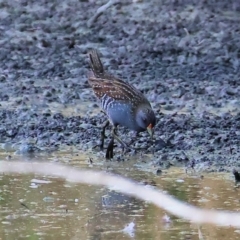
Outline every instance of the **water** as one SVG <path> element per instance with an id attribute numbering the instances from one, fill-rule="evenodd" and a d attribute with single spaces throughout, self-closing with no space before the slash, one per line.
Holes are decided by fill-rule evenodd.
<path id="1" fill-rule="evenodd" d="M 9 175 L 5 174 L 0 177 L 0 222 L 0 239 L 92 239 L 160 239 L 164 240 L 175 239 L 199 239 L 198 227 L 200 227 L 204 239 L 238 239 L 240 231 L 230 227 L 224 228 L 208 225 L 198 226 L 187 221 L 173 216 L 149 203 L 110 190 L 103 187 L 70 183 L 62 179 L 47 176 L 31 175 Z M 186 174 L 184 169 L 174 167 L 158 176 L 150 172 L 142 171 L 135 165 L 136 161 L 132 160 L 125 162 L 107 162 L 101 159 L 90 164 L 88 155 L 80 154 L 69 149 L 68 151 L 38 156 L 34 160 L 58 162 L 73 166 L 77 168 L 96 169 L 116 173 L 143 183 L 147 185 L 153 185 L 166 191 L 170 194 L 181 200 L 203 208 L 232 210 L 239 211 L 240 205 L 240 189 L 235 188 L 233 178 L 230 174 L 225 173 L 217 174 L 202 174 L 193 172 Z M 1 152 L 1 159 L 6 159 L 11 154 L 11 161 L 18 160 L 31 161 L 23 156 Z"/>

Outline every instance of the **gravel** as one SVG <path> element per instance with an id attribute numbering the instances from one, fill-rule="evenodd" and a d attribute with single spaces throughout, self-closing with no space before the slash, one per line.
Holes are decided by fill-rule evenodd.
<path id="1" fill-rule="evenodd" d="M 156 140 L 153 145 L 145 132 L 132 146 L 144 147 L 134 154 L 150 154 L 149 161 L 158 168 L 176 165 L 193 166 L 210 171 L 227 171 L 238 166 L 240 138 L 240 83 L 240 32 L 239 28 L 240 12 L 240 2 L 236 0 L 228 1 L 191 1 L 187 0 L 175 1 L 124 1 L 107 9 L 94 23 L 90 28 L 86 23 L 106 1 L 57 0 L 47 1 L 13 1 L 1 0 L 0 5 L 1 12 L 0 21 L 0 61 L 0 139 L 3 144 L 8 143 L 16 144 L 20 152 L 54 151 L 65 146 L 76 146 L 79 150 L 86 151 L 97 156 L 98 149 L 93 147 L 99 142 L 100 126 L 107 119 L 96 105 L 96 100 L 87 82 L 88 68 L 87 51 L 91 48 L 96 48 L 101 52 L 103 63 L 110 72 L 136 86 L 148 97 L 157 115 L 158 123 L 155 129 Z M 127 141 L 132 138 L 132 133 L 121 127 L 119 133 Z M 121 149 L 115 148 L 116 156 L 121 155 Z M 123 159 L 132 158 L 127 153 Z M 71 115 L 67 110 L 72 108 Z"/>

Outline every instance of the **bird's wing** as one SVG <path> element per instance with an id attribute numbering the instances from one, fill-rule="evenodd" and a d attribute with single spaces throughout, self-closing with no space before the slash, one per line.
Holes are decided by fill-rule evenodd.
<path id="1" fill-rule="evenodd" d="M 119 79 L 113 77 L 109 77 L 109 79 L 103 78 L 101 78 L 89 77 L 88 81 L 91 86 L 93 89 L 97 97 L 101 99 L 104 95 L 106 95 L 116 100 L 133 101 L 131 100 L 140 101 L 145 100 L 145 98 L 141 92 L 134 87 L 127 83 Z"/>

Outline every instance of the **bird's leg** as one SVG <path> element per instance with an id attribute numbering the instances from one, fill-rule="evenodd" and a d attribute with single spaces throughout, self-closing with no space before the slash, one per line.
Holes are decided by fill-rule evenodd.
<path id="1" fill-rule="evenodd" d="M 106 159 L 110 159 L 113 158 L 113 154 L 114 142 L 114 137 L 112 137 L 112 138 L 108 145 L 105 157 Z"/>
<path id="2" fill-rule="evenodd" d="M 140 135 L 139 136 L 139 132 L 135 132 L 135 136 L 133 136 L 128 144 L 128 145 L 132 145 Z"/>
<path id="3" fill-rule="evenodd" d="M 112 137 L 116 139 L 121 145 L 124 150 L 129 149 L 131 148 L 123 141 L 121 139 L 117 134 L 116 131 L 117 130 L 116 126 L 113 126 L 112 131 Z"/>
<path id="4" fill-rule="evenodd" d="M 105 134 L 105 130 L 108 125 L 109 127 L 109 122 L 107 119 L 106 123 L 105 121 L 102 127 L 101 134 L 101 143 L 94 146 L 93 148 L 100 147 L 100 150 L 103 150 L 104 146 L 104 139 L 106 138 Z"/>
<path id="5" fill-rule="evenodd" d="M 109 125 L 109 120 L 107 120 L 104 124 L 102 128 L 101 134 L 101 138 L 100 149 L 103 150 L 104 146 L 104 139 L 106 138 L 105 133 L 106 126 L 107 128 Z"/>
<path id="6" fill-rule="evenodd" d="M 116 139 L 121 145 L 123 149 L 123 150 L 130 149 L 131 149 L 125 142 L 121 140 L 121 138 L 117 135 L 116 130 L 117 132 L 117 127 L 115 126 L 113 126 L 112 131 L 112 138 L 107 148 L 106 155 L 106 159 L 110 159 L 113 158 L 113 153 L 114 143 L 114 139 Z"/>

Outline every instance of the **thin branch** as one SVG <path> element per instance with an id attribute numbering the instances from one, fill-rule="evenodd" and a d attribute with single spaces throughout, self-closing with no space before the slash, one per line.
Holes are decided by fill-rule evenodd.
<path id="1" fill-rule="evenodd" d="M 235 212 L 207 210 L 203 210 L 180 201 L 160 191 L 153 188 L 149 188 L 127 179 L 102 172 L 89 171 L 85 170 L 79 170 L 66 166 L 54 163 L 40 163 L 36 162 L 32 163 L 26 162 L 18 162 L 0 161 L 0 173 L 8 173 L 35 174 L 55 176 L 60 178 L 64 178 L 69 181 L 87 184 L 98 185 L 103 185 L 124 193 L 152 203 L 179 217 L 183 218 L 196 223 L 209 223 L 224 226 L 240 227 L 240 214 Z"/>
<path id="2" fill-rule="evenodd" d="M 89 28 L 93 26 L 94 22 L 98 19 L 98 17 L 104 13 L 110 6 L 115 5 L 121 3 L 121 0 L 109 0 L 106 4 L 98 8 L 95 14 L 88 20 L 87 25 Z"/>

